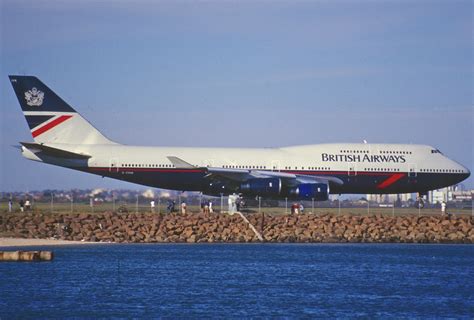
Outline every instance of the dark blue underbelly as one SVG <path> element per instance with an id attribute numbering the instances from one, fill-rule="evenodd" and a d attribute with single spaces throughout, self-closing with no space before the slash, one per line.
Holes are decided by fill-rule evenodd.
<path id="1" fill-rule="evenodd" d="M 354 194 L 384 194 L 405 193 L 424 192 L 452 185 L 458 183 L 464 179 L 463 174 L 449 173 L 419 173 L 410 177 L 408 173 L 398 172 L 360 172 L 348 174 L 346 171 L 300 171 L 296 172 L 292 171 L 284 171 L 286 172 L 314 176 L 330 176 L 339 178 L 344 182 L 343 185 L 330 184 L 330 193 L 335 194 L 353 193 Z M 109 168 L 85 168 L 83 171 L 112 178 L 157 188 L 185 191 L 205 191 L 209 184 L 209 180 L 205 179 L 206 171 L 202 169 L 178 169 L 172 168 L 168 169 L 148 168 Z"/>

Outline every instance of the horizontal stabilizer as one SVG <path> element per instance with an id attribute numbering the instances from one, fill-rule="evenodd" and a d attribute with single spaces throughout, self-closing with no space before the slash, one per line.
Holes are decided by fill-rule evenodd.
<path id="1" fill-rule="evenodd" d="M 42 144 L 34 143 L 20 142 L 22 146 L 34 153 L 41 152 L 45 153 L 46 155 L 51 156 L 62 158 L 73 159 L 87 159 L 92 157 L 89 155 L 76 153 L 56 148 L 46 146 Z"/>
<path id="2" fill-rule="evenodd" d="M 194 168 L 195 168 L 193 165 L 177 157 L 173 156 L 168 156 L 169 161 L 177 168 L 185 169 Z"/>

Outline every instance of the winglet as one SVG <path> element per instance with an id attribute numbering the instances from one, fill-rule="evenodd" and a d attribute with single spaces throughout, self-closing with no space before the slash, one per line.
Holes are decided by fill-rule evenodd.
<path id="1" fill-rule="evenodd" d="M 195 168 L 193 165 L 177 157 L 173 156 L 168 156 L 169 161 L 177 168 L 187 169 L 188 168 Z"/>

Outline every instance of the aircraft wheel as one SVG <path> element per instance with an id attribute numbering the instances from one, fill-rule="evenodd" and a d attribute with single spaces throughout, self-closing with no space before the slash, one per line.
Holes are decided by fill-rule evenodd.
<path id="1" fill-rule="evenodd" d="M 422 201 L 424 200 L 420 198 L 418 201 L 418 204 L 417 205 L 419 209 L 423 209 L 425 205 L 424 201 Z"/>

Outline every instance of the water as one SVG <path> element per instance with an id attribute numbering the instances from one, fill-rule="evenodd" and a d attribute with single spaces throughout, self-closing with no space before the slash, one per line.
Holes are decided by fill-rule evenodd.
<path id="1" fill-rule="evenodd" d="M 388 318 L 437 317 L 474 318 L 474 245 L 385 245 L 353 244 L 349 245 L 307 244 L 242 244 L 176 245 L 166 244 L 136 245 L 128 244 L 67 247 L 54 247 L 55 257 L 54 262 L 34 263 L 0 263 L 0 318 L 91 318 L 108 317 L 121 318 L 140 317 L 188 318 L 299 317 L 307 318 L 336 317 Z"/>

